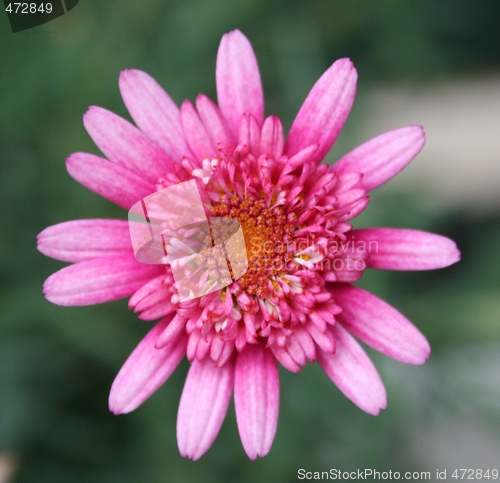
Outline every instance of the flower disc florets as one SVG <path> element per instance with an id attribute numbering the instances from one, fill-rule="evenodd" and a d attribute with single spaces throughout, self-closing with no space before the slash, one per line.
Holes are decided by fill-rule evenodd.
<path id="1" fill-rule="evenodd" d="M 264 200 L 259 200 L 250 196 L 241 200 L 236 196 L 230 197 L 224 194 L 219 205 L 213 207 L 209 210 L 213 216 L 225 216 L 237 219 L 241 224 L 245 241 L 248 261 L 249 265 L 245 274 L 238 281 L 239 286 L 250 295 L 254 295 L 262 299 L 270 297 L 276 286 L 276 277 L 283 277 L 288 270 L 292 270 L 297 266 L 293 261 L 293 254 L 289 252 L 286 243 L 292 240 L 294 230 L 294 226 L 291 222 L 294 216 L 290 216 L 288 221 L 281 207 L 267 208 Z"/>

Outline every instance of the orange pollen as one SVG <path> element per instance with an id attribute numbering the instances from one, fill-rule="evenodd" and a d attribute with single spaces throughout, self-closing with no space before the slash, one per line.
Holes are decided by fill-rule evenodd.
<path id="1" fill-rule="evenodd" d="M 226 216 L 237 219 L 242 227 L 248 258 L 248 268 L 245 274 L 238 281 L 240 286 L 250 294 L 263 298 L 268 297 L 276 288 L 275 277 L 285 273 L 295 266 L 293 259 L 293 253 L 288 253 L 288 247 L 293 238 L 294 226 L 297 218 L 294 213 L 286 215 L 281 207 L 270 208 L 265 201 L 250 197 L 242 199 L 236 196 L 223 195 L 219 204 L 211 208 L 211 216 Z"/>

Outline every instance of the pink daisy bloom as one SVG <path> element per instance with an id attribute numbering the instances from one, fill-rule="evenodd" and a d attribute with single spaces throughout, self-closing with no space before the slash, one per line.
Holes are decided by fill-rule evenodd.
<path id="1" fill-rule="evenodd" d="M 329 378 L 362 410 L 375 415 L 386 406 L 386 393 L 378 372 L 356 339 L 397 360 L 412 364 L 423 364 L 431 352 L 427 340 L 402 314 L 369 292 L 350 284 L 358 280 L 366 268 L 397 270 L 429 270 L 447 266 L 460 260 L 455 244 L 445 237 L 420 231 L 387 228 L 353 229 L 350 222 L 368 206 L 368 192 L 383 184 L 405 167 L 424 146 L 424 133 L 420 126 L 403 127 L 380 135 L 347 154 L 334 165 L 320 164 L 340 133 L 355 98 L 357 73 L 349 59 L 338 59 L 315 84 L 298 113 L 285 141 L 282 124 L 276 116 L 264 117 L 263 91 L 257 62 L 250 43 L 240 31 L 233 31 L 221 38 L 216 67 L 218 107 L 207 96 L 198 95 L 195 105 L 186 100 L 179 109 L 162 88 L 144 72 L 129 69 L 121 73 L 119 87 L 126 106 L 137 126 L 100 107 L 91 107 L 84 117 L 85 128 L 107 159 L 87 153 L 73 153 L 67 160 L 68 173 L 80 183 L 127 210 L 153 192 L 195 179 L 208 216 L 235 218 L 242 227 L 249 265 L 243 276 L 226 287 L 192 300 L 180 300 L 170 266 L 139 263 L 134 255 L 127 221 L 98 219 L 65 222 L 45 229 L 38 237 L 39 250 L 50 257 L 74 263 L 50 276 L 43 287 L 47 300 L 60 305 L 92 305 L 131 296 L 129 304 L 144 321 L 160 320 L 137 346 L 119 372 L 111 388 L 109 407 L 114 414 L 127 413 L 138 407 L 166 381 L 185 355 L 191 364 L 179 405 L 177 424 L 178 447 L 183 456 L 198 460 L 210 447 L 223 422 L 233 391 L 237 424 L 243 447 L 251 459 L 268 454 L 277 428 L 279 405 L 278 363 L 293 373 L 316 359 Z"/>

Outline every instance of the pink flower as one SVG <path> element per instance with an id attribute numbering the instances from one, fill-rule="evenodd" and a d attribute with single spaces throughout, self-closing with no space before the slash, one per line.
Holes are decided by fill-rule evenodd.
<path id="1" fill-rule="evenodd" d="M 181 455 L 197 460 L 208 450 L 220 430 L 233 390 L 237 423 L 243 447 L 251 459 L 268 454 L 276 431 L 279 407 L 279 381 L 277 361 L 294 373 L 308 362 L 317 360 L 330 379 L 361 409 L 375 415 L 386 406 L 386 392 L 376 369 L 355 338 L 392 358 L 411 364 L 422 364 L 431 352 L 425 337 L 399 312 L 375 296 L 351 284 L 360 278 L 366 268 L 397 270 L 429 270 L 447 266 L 459 261 L 459 253 L 452 240 L 426 232 L 386 228 L 354 229 L 349 222 L 368 206 L 368 193 L 393 177 L 417 155 L 424 143 L 424 132 L 418 125 L 383 133 L 347 154 L 332 167 L 320 163 L 334 143 L 348 115 L 355 95 L 357 73 L 348 58 L 336 61 L 315 84 L 294 121 L 285 142 L 281 121 L 273 115 L 264 119 L 263 93 L 257 63 L 250 43 L 240 31 L 224 35 L 217 56 L 216 79 L 219 108 L 207 97 L 199 94 L 195 105 L 185 100 L 180 109 L 151 77 L 140 71 L 128 70 L 121 73 L 119 85 L 124 102 L 137 126 L 100 107 L 91 107 L 83 119 L 88 132 L 107 159 L 84 153 L 73 153 L 67 160 L 67 170 L 78 182 L 126 209 L 154 191 L 196 178 L 208 215 L 237 218 L 243 229 L 249 264 L 247 272 L 230 286 L 196 299 L 180 302 L 169 266 L 142 264 L 135 259 L 126 220 L 76 220 L 49 227 L 39 235 L 39 251 L 51 257 L 74 263 L 49 277 L 43 286 L 47 299 L 59 305 L 92 305 L 131 296 L 129 304 L 143 320 L 160 320 L 134 350 L 114 380 L 109 400 L 110 410 L 117 414 L 133 411 L 165 382 L 186 354 L 191 364 L 178 410 L 177 437 Z"/>

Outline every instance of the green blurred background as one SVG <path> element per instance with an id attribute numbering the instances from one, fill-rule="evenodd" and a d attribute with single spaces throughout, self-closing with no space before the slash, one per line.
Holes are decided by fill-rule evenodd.
<path id="1" fill-rule="evenodd" d="M 434 482 L 436 468 L 500 468 L 500 201 L 498 197 L 500 120 L 492 107 L 500 102 L 500 3 L 496 0 L 275 0 L 148 0 L 82 0 L 74 10 L 47 24 L 12 35 L 6 13 L 0 13 L 0 435 L 0 482 L 58 483 L 63 482 L 296 482 L 298 468 L 313 470 L 373 468 L 396 471 L 431 471 Z M 133 414 L 117 417 L 107 411 L 107 395 L 116 372 L 150 325 L 135 318 L 123 301 L 95 307 L 65 308 L 52 305 L 41 296 L 43 279 L 64 265 L 36 252 L 35 235 L 47 226 L 71 219 L 102 217 L 125 219 L 125 212 L 77 184 L 66 172 L 63 160 L 74 151 L 98 152 L 82 126 L 81 117 L 89 105 L 97 104 L 129 118 L 118 92 L 118 74 L 125 68 L 140 68 L 155 77 L 178 103 L 203 91 L 215 100 L 214 72 L 217 47 L 223 33 L 239 27 L 250 38 L 258 57 L 266 95 L 266 114 L 279 114 L 287 128 L 315 80 L 338 57 L 349 56 L 359 70 L 358 95 L 349 121 L 330 157 L 329 162 L 383 130 L 428 120 L 428 147 L 394 184 L 380 188 L 355 226 L 409 227 L 438 232 L 456 240 L 462 252 L 462 262 L 443 271 L 422 273 L 367 272 L 359 284 L 389 301 L 413 321 L 432 343 L 433 355 L 424 367 L 410 367 L 370 352 L 387 386 L 389 406 L 378 418 L 366 415 L 343 396 L 315 364 L 296 376 L 281 370 L 281 410 L 277 435 L 269 456 L 250 463 L 240 445 L 232 406 L 215 444 L 201 460 L 194 463 L 179 456 L 174 435 L 177 407 L 188 365 L 185 361 L 163 388 Z M 448 122 L 460 124 L 466 135 L 447 129 Z M 474 133 L 486 133 L 480 141 Z"/>

